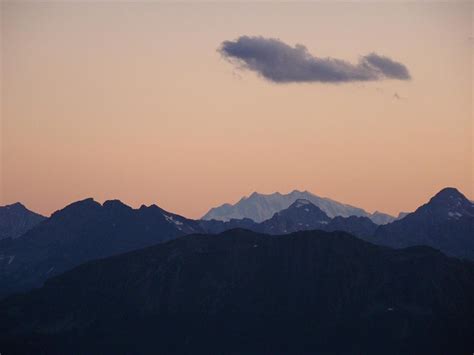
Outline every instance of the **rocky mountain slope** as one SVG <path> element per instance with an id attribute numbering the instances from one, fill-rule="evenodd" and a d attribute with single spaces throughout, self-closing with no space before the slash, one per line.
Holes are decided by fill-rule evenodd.
<path id="1" fill-rule="evenodd" d="M 18 238 L 32 228 L 47 218 L 28 209 L 21 203 L 16 203 L 10 205 L 0 206 L 0 239 L 11 238 Z"/>

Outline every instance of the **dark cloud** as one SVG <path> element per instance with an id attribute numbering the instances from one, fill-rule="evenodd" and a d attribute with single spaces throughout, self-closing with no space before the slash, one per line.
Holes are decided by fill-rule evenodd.
<path id="1" fill-rule="evenodd" d="M 371 53 L 371 54 L 364 56 L 361 61 L 369 64 L 373 68 L 380 71 L 380 74 L 388 78 L 403 80 L 410 80 L 410 75 L 406 66 L 389 58 L 384 56 L 380 56 L 375 53 Z"/>
<path id="2" fill-rule="evenodd" d="M 222 56 L 241 68 L 251 70 L 256 72 L 268 80 L 279 83 L 300 82 L 313 82 L 336 83 L 363 81 L 371 81 L 387 79 L 410 80 L 409 70 L 402 64 L 389 58 L 372 53 L 361 58 L 356 65 L 343 60 L 331 58 L 319 58 L 310 54 L 305 46 L 298 44 L 292 47 L 277 39 L 272 39 L 261 37 L 241 36 L 236 41 L 224 41 L 218 50 Z"/>

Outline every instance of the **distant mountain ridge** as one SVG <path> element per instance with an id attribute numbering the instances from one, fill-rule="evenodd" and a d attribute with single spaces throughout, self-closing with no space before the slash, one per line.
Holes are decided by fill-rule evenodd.
<path id="1" fill-rule="evenodd" d="M 320 208 L 307 199 L 297 199 L 287 208 L 276 213 L 270 218 L 260 223 L 248 219 L 232 219 L 228 222 L 213 220 L 192 220 L 166 211 L 154 205 L 134 209 L 117 200 L 109 200 L 102 204 L 90 199 L 75 202 L 56 212 L 49 218 L 41 222 L 19 238 L 6 238 L 0 241 L 0 298 L 12 293 L 26 290 L 39 286 L 47 279 L 84 262 L 135 250 L 194 233 L 204 233 L 217 234 L 237 227 L 271 235 L 278 235 L 310 230 L 343 231 L 375 244 L 398 248 L 423 245 L 431 246 L 449 255 L 474 260 L 474 208 L 472 202 L 454 188 L 446 188 L 435 195 L 430 201 L 402 219 L 385 225 L 378 225 L 366 216 L 330 217 Z"/>
<path id="2" fill-rule="evenodd" d="M 337 225 L 319 208 L 307 200 L 299 199 L 286 209 L 276 213 L 273 217 L 259 224 L 249 219 L 233 220 L 228 222 L 216 221 L 191 220 L 164 210 L 155 205 L 145 206 L 134 209 L 117 200 L 109 200 L 101 204 L 89 198 L 71 204 L 53 214 L 39 225 L 31 229 L 20 238 L 3 240 L 0 245 L 0 298 L 9 294 L 26 290 L 39 286 L 47 279 L 84 262 L 135 250 L 166 241 L 188 234 L 197 233 L 218 233 L 235 228 L 242 228 L 275 235 L 310 229 L 361 231 L 361 226 L 355 226 L 353 221 Z M 366 217 L 356 217 L 355 221 L 367 220 L 370 225 L 376 226 Z M 334 221 L 344 220 L 344 216 Z M 369 232 L 360 233 L 364 235 Z"/>
<path id="3" fill-rule="evenodd" d="M 11 238 L 17 238 L 47 218 L 28 209 L 21 203 L 18 202 L 13 204 L 4 206 L 0 206 L 0 239 Z"/>
<path id="4" fill-rule="evenodd" d="M 273 217 L 260 223 L 252 223 L 249 219 L 245 219 L 245 226 L 239 222 L 244 220 L 232 220 L 232 224 L 220 221 L 201 221 L 203 228 L 209 232 L 220 232 L 237 227 L 246 228 L 258 232 L 270 234 L 284 234 L 299 231 L 317 229 L 327 231 L 344 231 L 375 244 L 399 248 L 422 245 L 426 245 L 437 249 L 449 255 L 474 260 L 474 204 L 455 188 L 445 188 L 432 197 L 429 202 L 410 213 L 405 214 L 402 218 L 383 225 L 377 225 L 369 218 L 365 216 L 355 216 L 330 218 L 319 208 L 307 200 L 300 199 L 286 209 L 276 213 Z M 216 230 L 209 229 L 206 225 L 220 225 Z"/>
<path id="5" fill-rule="evenodd" d="M 27 232 L 20 238 L 0 240 L 0 298 L 8 294 L 25 290 L 40 286 L 44 280 L 85 262 L 146 247 L 187 234 L 203 232 L 198 222 L 166 211 L 155 205 L 142 206 L 138 209 L 134 209 L 117 200 L 110 200 L 101 204 L 90 198 L 71 204 L 56 212 L 49 218 Z"/>
<path id="6" fill-rule="evenodd" d="M 282 194 L 278 192 L 271 194 L 262 194 L 255 192 L 248 197 L 244 197 L 234 205 L 226 203 L 218 207 L 212 208 L 201 218 L 204 220 L 213 220 L 228 221 L 232 219 L 239 219 L 248 218 L 258 223 L 262 222 L 273 217 L 274 214 L 287 208 L 297 200 L 301 199 L 309 201 L 318 207 L 323 211 L 331 218 L 338 216 L 346 217 L 353 216 L 360 216 L 372 218 L 374 223 L 381 224 L 388 223 L 394 220 L 395 217 L 379 212 L 377 212 L 373 215 L 360 208 L 338 202 L 328 198 L 323 198 L 306 191 L 301 191 L 295 190 L 287 194 Z"/>
<path id="7" fill-rule="evenodd" d="M 298 199 L 286 209 L 275 213 L 271 218 L 259 223 L 254 222 L 249 219 L 233 219 L 227 222 L 212 220 L 211 221 L 201 220 L 200 223 L 201 227 L 209 233 L 220 233 L 235 228 L 239 228 L 248 229 L 257 232 L 273 235 L 287 234 L 299 231 L 315 230 L 330 231 L 345 231 L 361 238 L 371 236 L 379 226 L 367 217 L 359 217 L 355 216 L 345 217 L 338 216 L 334 218 L 330 218 L 325 212 L 308 200 L 302 199 Z"/>

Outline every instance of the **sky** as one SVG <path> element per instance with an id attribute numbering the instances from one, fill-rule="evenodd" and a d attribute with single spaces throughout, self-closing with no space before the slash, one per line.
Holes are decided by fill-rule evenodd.
<path id="1" fill-rule="evenodd" d="M 378 210 L 394 214 L 413 210 L 445 186 L 455 186 L 470 199 L 474 198 L 473 110 L 473 3 L 377 3 L 373 2 L 335 3 L 274 3 L 266 2 L 226 3 L 2 2 L 1 7 L 1 158 L 0 205 L 21 201 L 29 208 L 47 215 L 74 201 L 93 196 L 96 200 L 119 199 L 134 207 L 155 203 L 167 210 L 194 218 L 201 217 L 211 207 L 236 200 L 255 191 L 266 193 L 305 190 L 372 211 Z"/>

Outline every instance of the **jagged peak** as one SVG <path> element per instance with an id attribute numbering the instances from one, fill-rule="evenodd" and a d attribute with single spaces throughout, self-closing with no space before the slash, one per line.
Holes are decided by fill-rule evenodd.
<path id="1" fill-rule="evenodd" d="M 286 193 L 282 193 L 278 191 L 271 193 L 265 194 L 267 193 L 262 193 L 255 191 L 251 193 L 251 194 L 247 196 L 243 196 L 239 201 L 239 202 L 244 201 L 248 199 L 260 197 L 264 197 L 281 196 L 291 196 L 296 194 L 307 195 L 315 195 L 306 190 L 302 191 L 297 189 L 295 189 L 290 192 Z M 219 207 L 228 206 L 232 206 L 231 204 L 227 203 L 222 205 Z"/>
<path id="2" fill-rule="evenodd" d="M 157 205 L 156 204 L 152 204 L 148 206 L 144 205 L 143 205 L 138 209 L 141 210 L 151 210 L 149 211 L 158 210 L 164 212 L 165 212 L 164 210 Z"/>

